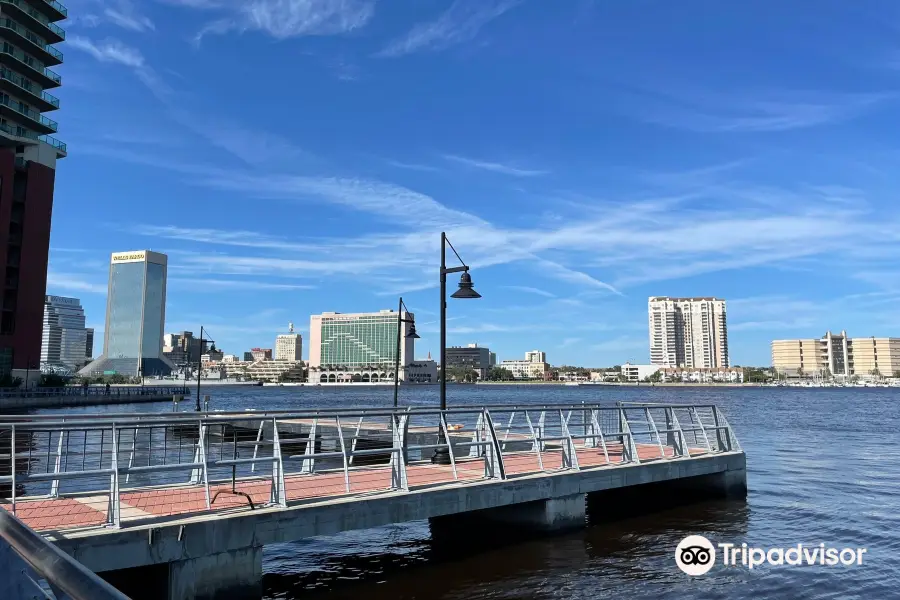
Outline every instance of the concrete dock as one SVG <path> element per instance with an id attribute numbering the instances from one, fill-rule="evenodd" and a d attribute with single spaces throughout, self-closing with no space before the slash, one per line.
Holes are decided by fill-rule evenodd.
<path id="1" fill-rule="evenodd" d="M 132 597 L 197 598 L 259 598 L 261 593 L 261 554 L 264 545 L 426 518 L 437 528 L 470 527 L 473 523 L 546 532 L 584 526 L 586 503 L 610 490 L 629 488 L 663 498 L 670 493 L 698 498 L 746 496 L 746 458 L 723 414 L 712 406 L 619 405 L 563 407 L 484 407 L 438 411 L 321 411 L 311 414 L 228 415 L 111 420 L 65 423 L 47 421 L 0 423 L 0 452 L 16 455 L 15 484 L 11 475 L 0 476 L 0 496 L 5 482 L 30 494 L 15 498 L 15 515 Z M 450 464 L 432 463 L 434 449 L 447 448 L 450 437 Z M 82 460 L 98 440 L 104 445 L 94 466 Z M 196 430 L 190 445 L 180 436 L 177 448 L 171 438 L 191 427 Z M 109 481 L 107 489 L 90 489 L 74 482 Z M 174 478 L 161 484 L 144 478 L 160 472 Z M 23 449 L 30 440 L 33 446 L 27 466 Z M 49 485 L 51 494 L 35 494 L 41 485 Z M 375 437 L 375 444 L 365 448 L 358 442 Z M 380 463 L 360 460 L 372 456 L 385 457 Z M 11 497 L 1 507 L 12 511 Z"/>

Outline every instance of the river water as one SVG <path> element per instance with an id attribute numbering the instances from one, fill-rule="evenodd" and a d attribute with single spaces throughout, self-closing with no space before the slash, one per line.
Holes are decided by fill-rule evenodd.
<path id="1" fill-rule="evenodd" d="M 449 404 L 510 403 L 574 403 L 618 400 L 687 403 L 715 403 L 724 411 L 747 455 L 749 496 L 746 501 L 716 501 L 611 521 L 589 517 L 589 526 L 575 533 L 512 543 L 483 537 L 477 531 L 461 532 L 461 544 L 449 549 L 432 541 L 427 522 L 417 522 L 266 547 L 264 554 L 264 597 L 275 599 L 364 598 L 400 600 L 493 598 L 497 599 L 608 598 L 900 598 L 900 390 L 873 388 L 840 389 L 655 387 L 487 386 L 452 385 L 448 390 Z M 707 575 L 691 579 L 674 564 L 674 549 L 681 539 L 690 534 L 704 535 L 711 540 L 767 548 L 803 545 L 867 548 L 862 566 L 768 566 L 752 569 L 717 565 Z M 390 387 L 236 388 L 210 387 L 211 409 L 296 409 L 317 406 L 387 406 L 393 401 Z M 401 404 L 437 405 L 436 386 L 401 387 Z M 150 412 L 172 410 L 169 404 L 143 404 L 101 409 L 108 411 Z M 606 516 L 628 508 L 611 506 L 604 509 Z M 96 406 L 76 411 L 97 412 Z"/>

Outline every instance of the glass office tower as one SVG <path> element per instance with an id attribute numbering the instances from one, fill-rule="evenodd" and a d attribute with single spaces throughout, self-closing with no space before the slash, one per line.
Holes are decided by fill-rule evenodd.
<path id="1" fill-rule="evenodd" d="M 111 258 L 103 355 L 78 373 L 92 375 L 117 373 L 129 376 L 143 375 L 148 376 L 170 374 L 173 365 L 162 355 L 165 314 L 167 255 L 148 251 L 114 253 Z"/>

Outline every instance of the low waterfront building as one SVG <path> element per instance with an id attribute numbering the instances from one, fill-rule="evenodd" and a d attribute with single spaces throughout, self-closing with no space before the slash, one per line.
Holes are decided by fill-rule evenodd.
<path id="1" fill-rule="evenodd" d="M 661 369 L 664 380 L 670 382 L 697 383 L 744 383 L 744 371 L 740 368 L 729 367 L 727 368 L 665 368 Z"/>
<path id="2" fill-rule="evenodd" d="M 829 331 L 821 338 L 782 340 L 773 340 L 771 344 L 772 354 L 772 364 L 777 373 L 790 377 L 806 377 L 813 376 L 846 378 L 852 376 L 869 377 L 892 376 L 900 371 L 900 338 L 884 337 L 848 338 L 846 331 L 841 331 L 838 335 Z"/>
<path id="3" fill-rule="evenodd" d="M 549 375 L 550 369 L 549 365 L 546 361 L 546 353 L 539 351 L 526 352 L 526 360 L 505 360 L 500 363 L 499 367 L 509 370 L 515 379 L 544 379 Z"/>
<path id="4" fill-rule="evenodd" d="M 273 352 L 271 348 L 252 348 L 250 352 L 253 361 L 269 360 L 273 360 Z"/>
<path id="5" fill-rule="evenodd" d="M 645 365 L 634 365 L 626 362 L 625 364 L 621 365 L 620 370 L 623 380 L 630 382 L 640 382 L 654 374 L 662 368 L 660 365 L 653 364 Z"/>
<path id="6" fill-rule="evenodd" d="M 492 353 L 487 347 L 480 347 L 476 344 L 469 344 L 465 347 L 450 347 L 445 349 L 445 359 L 448 371 L 459 368 L 477 372 L 479 379 L 483 380 L 487 378 L 493 364 L 491 360 Z"/>
<path id="7" fill-rule="evenodd" d="M 306 381 L 305 371 L 306 367 L 303 361 L 277 360 L 258 360 L 247 366 L 243 370 L 244 378 L 256 381 L 271 382 L 301 382 Z M 232 369 L 228 369 L 229 374 Z"/>

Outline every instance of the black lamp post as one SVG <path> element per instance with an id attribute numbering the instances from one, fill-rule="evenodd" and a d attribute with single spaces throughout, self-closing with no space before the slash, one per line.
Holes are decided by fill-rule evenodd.
<path id="1" fill-rule="evenodd" d="M 205 327 L 201 326 L 197 363 L 197 377 L 196 400 L 195 410 L 199 412 L 201 411 L 200 396 L 200 379 L 204 340 L 203 336 Z M 214 343 L 213 339 L 208 341 Z"/>
<path id="2" fill-rule="evenodd" d="M 443 412 L 447 408 L 446 397 L 446 382 L 447 378 L 446 359 L 446 292 L 447 274 L 461 272 L 459 289 L 450 296 L 456 299 L 474 299 L 482 297 L 473 288 L 471 277 L 468 272 L 469 268 L 464 262 L 446 237 L 446 233 L 442 231 L 441 236 L 440 300 L 440 408 Z M 447 448 L 442 447 L 436 449 L 431 459 L 433 463 L 442 464 L 450 464 L 449 452 Z M 447 268 L 446 263 L 446 249 L 448 245 L 462 266 Z M 443 440 L 443 432 L 441 428 L 439 435 Z M 449 439 L 443 441 L 449 444 Z"/>
<path id="3" fill-rule="evenodd" d="M 410 329 L 405 337 L 411 339 L 418 339 L 420 338 L 415 329 L 414 319 L 403 319 L 403 310 L 406 309 L 408 315 L 408 310 L 403 301 L 402 297 L 400 297 L 398 307 L 398 328 L 396 337 L 397 341 L 395 361 L 394 380 L 394 397 L 393 405 L 395 410 L 398 406 L 399 376 L 400 357 L 401 351 L 402 327 L 402 323 L 406 322 L 410 323 Z"/>

